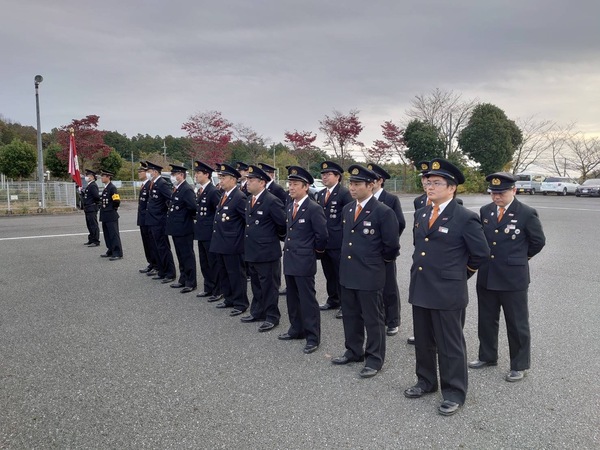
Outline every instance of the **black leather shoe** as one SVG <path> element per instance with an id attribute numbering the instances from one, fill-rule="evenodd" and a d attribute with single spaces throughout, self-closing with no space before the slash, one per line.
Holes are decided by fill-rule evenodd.
<path id="1" fill-rule="evenodd" d="M 87 246 L 91 248 L 91 247 L 95 247 L 100 246 L 100 243 L 98 242 L 94 242 L 96 243 L 91 243 L 88 245 Z"/>
<path id="2" fill-rule="evenodd" d="M 370 378 L 375 376 L 378 372 L 378 370 L 365 366 L 359 373 L 360 377 L 363 378 Z"/>
<path id="3" fill-rule="evenodd" d="M 145 274 L 150 277 L 154 276 L 158 274 L 158 270 L 154 269 L 151 270 L 147 273 Z"/>
<path id="4" fill-rule="evenodd" d="M 185 294 L 185 293 L 189 293 L 197 289 L 195 288 L 197 287 L 183 287 L 185 288 L 181 289 L 180 293 Z"/>
<path id="5" fill-rule="evenodd" d="M 302 339 L 305 337 L 303 336 L 294 336 L 287 334 L 289 333 L 284 333 L 279 335 L 278 334 L 278 339 L 281 340 L 295 340 Z"/>
<path id="6" fill-rule="evenodd" d="M 310 354 L 314 352 L 319 348 L 318 344 L 306 344 L 306 345 L 303 350 L 304 353 L 306 354 Z"/>
<path id="7" fill-rule="evenodd" d="M 341 307 L 336 313 L 335 318 L 338 319 L 342 319 L 343 317 L 343 312 Z"/>
<path id="8" fill-rule="evenodd" d="M 168 277 L 164 278 L 161 282 L 163 284 L 167 284 L 172 282 L 175 281 L 175 278 L 166 278 Z"/>
<path id="9" fill-rule="evenodd" d="M 472 369 L 480 369 L 489 366 L 497 366 L 497 361 L 486 361 L 476 360 L 468 363 L 468 367 Z"/>
<path id="10" fill-rule="evenodd" d="M 439 406 L 438 410 L 439 414 L 446 416 L 449 416 L 454 414 L 459 410 L 460 406 L 461 405 L 457 403 L 452 401 L 446 400 L 444 400 L 442 404 Z"/>
<path id="11" fill-rule="evenodd" d="M 419 398 L 423 396 L 424 395 L 432 393 L 437 391 L 437 388 L 429 391 L 426 391 L 420 387 L 416 385 L 414 386 L 409 388 L 404 391 L 404 396 L 408 398 Z"/>
<path id="12" fill-rule="evenodd" d="M 393 336 L 399 333 L 399 327 L 387 327 L 386 334 L 388 336 Z"/>
<path id="13" fill-rule="evenodd" d="M 323 303 L 325 304 L 319 305 L 319 309 L 322 311 L 325 311 L 334 309 L 339 308 L 339 305 L 332 305 L 328 303 Z"/>
<path id="14" fill-rule="evenodd" d="M 113 255 L 107 254 L 101 254 L 100 257 L 105 258 L 109 258 Z"/>
<path id="15" fill-rule="evenodd" d="M 139 273 L 146 274 L 152 270 L 151 268 L 147 267 L 143 269 L 139 269 Z"/>
<path id="16" fill-rule="evenodd" d="M 123 257 L 121 256 L 113 256 L 109 258 L 110 261 L 114 261 L 123 259 Z"/>
<path id="17" fill-rule="evenodd" d="M 247 316 L 242 317 L 241 316 L 240 321 L 244 323 L 248 323 L 257 322 L 262 320 L 251 315 L 247 315 Z"/>
<path id="18" fill-rule="evenodd" d="M 273 323 L 265 321 L 258 327 L 258 331 L 261 332 L 265 332 L 270 330 L 276 327 L 278 325 Z"/>
<path id="19" fill-rule="evenodd" d="M 164 280 L 164 277 L 159 275 L 155 275 L 157 276 L 152 277 L 152 280 Z"/>
<path id="20" fill-rule="evenodd" d="M 337 357 L 336 357 L 331 360 L 332 363 L 336 365 L 343 365 L 354 362 L 363 362 L 364 360 L 364 356 L 357 359 L 351 359 L 344 355 L 341 356 Z"/>
<path id="21" fill-rule="evenodd" d="M 223 299 L 223 295 L 219 294 L 221 295 L 213 296 L 208 297 L 207 301 L 210 302 L 215 302 L 220 300 Z"/>
<path id="22" fill-rule="evenodd" d="M 216 308 L 221 309 L 228 308 L 232 308 L 233 306 L 232 304 L 228 304 L 224 302 L 223 302 L 216 304 Z"/>
<path id="23" fill-rule="evenodd" d="M 212 296 L 211 295 L 211 294 L 205 291 L 203 291 L 199 293 L 195 296 L 201 298 Z"/>
<path id="24" fill-rule="evenodd" d="M 93 243 L 89 241 L 85 243 L 82 245 L 86 245 L 86 246 L 91 244 Z"/>
<path id="25" fill-rule="evenodd" d="M 524 377 L 526 372 L 522 371 L 510 370 L 505 377 L 506 382 L 514 382 L 521 381 Z"/>
<path id="26" fill-rule="evenodd" d="M 178 283 L 173 283 L 169 286 L 172 288 L 176 288 L 176 289 L 184 287 L 184 284 L 180 283 L 176 282 Z"/>
<path id="27" fill-rule="evenodd" d="M 245 312 L 244 310 L 234 309 L 230 312 L 229 316 L 234 317 L 243 314 Z"/>
<path id="28" fill-rule="evenodd" d="M 407 344 L 411 345 L 415 345 L 415 338 L 416 337 L 412 336 L 407 339 Z"/>

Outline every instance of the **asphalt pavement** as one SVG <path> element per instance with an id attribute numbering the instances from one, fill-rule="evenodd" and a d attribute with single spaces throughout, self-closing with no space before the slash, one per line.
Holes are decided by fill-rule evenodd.
<path id="1" fill-rule="evenodd" d="M 547 239 L 547 246 L 530 262 L 532 281 L 529 294 L 532 337 L 532 367 L 522 382 L 508 383 L 502 378 L 509 368 L 506 335 L 501 323 L 499 366 L 470 372 L 467 402 L 455 417 L 438 416 L 439 392 L 416 400 L 405 399 L 402 391 L 415 383 L 413 347 L 405 344 L 412 331 L 411 311 L 407 301 L 409 272 L 412 250 L 412 196 L 400 196 L 409 229 L 402 235 L 398 271 L 402 308 L 400 334 L 389 338 L 384 369 L 372 380 L 358 377 L 361 364 L 335 366 L 329 361 L 344 352 L 342 321 L 334 318 L 334 311 L 322 313 L 322 343 L 317 353 L 303 355 L 303 341 L 281 342 L 276 337 L 288 327 L 285 297 L 281 297 L 282 322 L 273 332 L 257 333 L 257 324 L 244 324 L 194 295 L 180 293 L 137 272 L 145 265 L 139 232 L 135 225 L 135 203 L 127 203 L 120 209 L 124 260 L 110 262 L 100 256 L 105 247 L 87 248 L 84 214 L 0 218 L 0 449 L 92 448 L 225 449 L 517 448 L 600 448 L 600 338 L 600 281 L 598 271 L 600 199 L 521 195 L 518 199 L 538 209 Z M 474 277 L 469 282 L 471 300 L 465 328 L 469 359 L 477 359 L 477 304 Z M 488 196 L 462 196 L 466 207 L 476 210 L 489 200 Z M 326 299 L 324 278 L 318 270 L 317 290 L 321 303 Z"/>

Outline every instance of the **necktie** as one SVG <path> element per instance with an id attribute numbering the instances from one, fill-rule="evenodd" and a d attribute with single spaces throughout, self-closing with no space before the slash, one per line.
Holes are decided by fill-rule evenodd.
<path id="1" fill-rule="evenodd" d="M 431 228 L 433 224 L 436 220 L 438 218 L 439 212 L 439 206 L 434 205 L 433 210 L 433 212 L 429 220 L 429 228 Z"/>
<path id="2" fill-rule="evenodd" d="M 328 201 L 330 196 L 330 192 L 328 189 L 325 197 L 325 203 L 326 205 Z"/>
<path id="3" fill-rule="evenodd" d="M 432 204 L 432 202 L 428 197 L 427 199 L 426 206 L 428 206 Z"/>
<path id="4" fill-rule="evenodd" d="M 151 191 L 153 187 L 154 183 L 154 181 L 151 181 L 149 188 L 149 191 Z"/>
<path id="5" fill-rule="evenodd" d="M 220 203 L 220 206 L 224 206 L 223 205 L 227 199 L 227 194 L 224 194 L 222 199 Z"/>
<path id="6" fill-rule="evenodd" d="M 505 209 L 504 207 L 499 207 L 498 216 L 497 215 L 498 222 L 500 222 L 503 216 Z"/>
<path id="7" fill-rule="evenodd" d="M 203 192 L 203 188 L 201 185 L 199 189 L 198 190 L 198 194 L 196 195 L 201 196 Z"/>
<path id="8" fill-rule="evenodd" d="M 254 196 L 253 195 L 251 203 L 251 207 L 253 208 L 256 202 L 256 197 Z"/>
<path id="9" fill-rule="evenodd" d="M 356 221 L 359 215 L 362 210 L 362 207 L 359 203 L 356 208 L 355 213 L 354 220 Z"/>
<path id="10" fill-rule="evenodd" d="M 296 202 L 294 202 L 294 207 L 292 215 L 292 219 L 295 219 L 298 209 L 298 203 Z"/>

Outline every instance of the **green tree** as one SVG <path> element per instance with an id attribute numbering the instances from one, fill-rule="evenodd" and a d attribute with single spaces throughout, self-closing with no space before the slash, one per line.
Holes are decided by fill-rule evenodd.
<path id="1" fill-rule="evenodd" d="M 502 170 L 512 159 L 514 153 L 523 140 L 522 133 L 516 123 L 508 118 L 503 110 L 492 104 L 481 104 L 475 107 L 467 124 L 459 135 L 458 142 L 465 155 L 481 165 L 479 169 L 483 174 L 487 174 Z"/>
<path id="2" fill-rule="evenodd" d="M 440 134 L 438 129 L 429 123 L 416 119 L 412 119 L 409 123 L 404 131 L 404 141 L 408 149 L 405 153 L 408 159 L 415 163 L 419 161 L 428 160 L 439 157 L 443 157 L 444 153 L 444 144 L 439 137 Z"/>
<path id="3" fill-rule="evenodd" d="M 116 150 L 112 149 L 106 157 L 101 159 L 101 163 L 100 165 L 101 169 L 117 174 L 121 168 L 123 164 L 123 159 Z"/>
<path id="4" fill-rule="evenodd" d="M 133 148 L 132 142 L 125 134 L 121 134 L 116 131 L 106 131 L 103 137 L 104 143 L 118 152 L 120 156 L 126 159 L 130 159 Z M 138 155 L 134 153 L 134 157 L 137 157 Z"/>
<path id="5" fill-rule="evenodd" d="M 50 170 L 51 174 L 53 178 L 67 178 L 68 174 L 68 163 L 61 158 L 63 151 L 62 147 L 58 143 L 53 143 L 48 146 L 46 150 L 45 159 L 45 164 L 48 170 Z"/>
<path id="6" fill-rule="evenodd" d="M 14 138 L 11 143 L 0 147 L 0 172 L 5 174 L 9 178 L 17 178 L 21 179 L 25 177 L 29 177 L 35 170 L 37 162 L 37 154 L 36 147 L 30 143 L 24 142 L 17 138 Z"/>

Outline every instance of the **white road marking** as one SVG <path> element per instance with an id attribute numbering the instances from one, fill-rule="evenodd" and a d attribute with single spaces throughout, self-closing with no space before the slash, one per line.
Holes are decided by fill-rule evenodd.
<path id="1" fill-rule="evenodd" d="M 16 240 L 35 239 L 61 237 L 82 236 L 86 236 L 90 233 L 72 233 L 70 234 L 64 234 L 48 235 L 26 236 L 16 237 L 4 238 L 0 238 L 0 241 Z M 134 230 L 120 230 L 120 233 L 124 233 L 138 231 L 139 233 L 139 228 L 138 230 L 132 229 Z M 100 234 L 104 234 L 101 231 Z"/>

